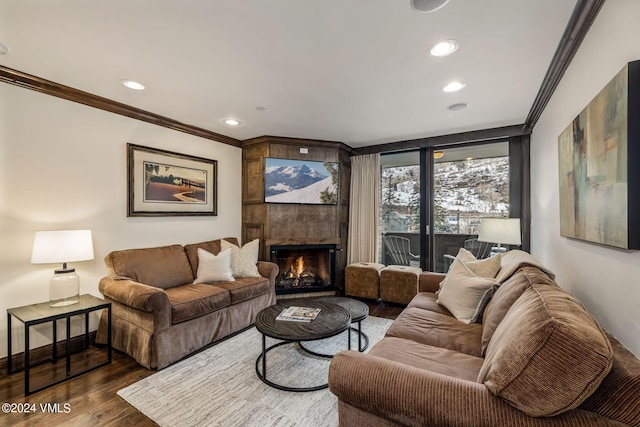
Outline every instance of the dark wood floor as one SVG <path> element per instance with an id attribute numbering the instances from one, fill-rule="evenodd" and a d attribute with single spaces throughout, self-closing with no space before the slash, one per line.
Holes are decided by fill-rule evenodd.
<path id="1" fill-rule="evenodd" d="M 0 373 L 0 403 L 21 404 L 29 404 L 28 410 L 33 412 L 21 413 L 0 413 L 0 426 L 32 426 L 38 424 L 49 426 L 153 426 L 157 425 L 126 402 L 116 395 L 117 391 L 156 372 L 145 369 L 127 355 L 114 350 L 112 363 L 71 380 L 24 397 L 24 373 L 20 372 L 7 376 L 6 372 Z M 381 302 L 363 301 L 368 304 L 371 316 L 395 319 L 402 310 L 402 306 L 385 304 Z M 82 353 L 72 365 L 77 366 L 100 357 L 104 357 L 104 350 L 92 349 Z M 50 364 L 45 364 L 32 369 L 32 380 L 36 383 L 40 381 L 47 380 L 52 371 Z M 52 413 L 56 403 L 60 404 L 59 409 L 60 413 Z M 49 411 L 43 411 L 41 405 L 48 405 Z"/>

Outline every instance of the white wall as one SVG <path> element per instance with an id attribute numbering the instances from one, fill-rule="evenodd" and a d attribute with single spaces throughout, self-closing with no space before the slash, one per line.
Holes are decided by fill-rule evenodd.
<path id="1" fill-rule="evenodd" d="M 80 276 L 81 292 L 99 296 L 98 280 L 107 274 L 103 259 L 111 250 L 179 243 L 190 243 L 228 236 L 241 236 L 241 149 L 167 129 L 6 84 L 0 83 L 0 313 L 0 357 L 7 356 L 7 308 L 48 301 L 48 281 L 57 265 L 31 265 L 30 260 L 35 230 L 53 229 L 91 229 L 93 233 L 95 260 L 72 264 Z M 133 143 L 218 160 L 218 217 L 191 217 L 127 218 L 126 213 L 127 188 L 126 143 Z M 12 353 L 22 352 L 25 346 L 22 324 L 13 320 Z M 51 342 L 51 330 L 49 326 L 35 328 L 32 337 L 33 348 Z M 80 332 L 81 321 L 72 322 L 74 335 Z M 64 322 L 59 322 L 59 337 L 64 337 Z M 96 328 L 96 316 L 92 320 L 92 329 Z"/>
<path id="2" fill-rule="evenodd" d="M 640 251 L 628 252 L 560 237 L 559 231 L 558 136 L 593 98 L 615 75 L 629 61 L 640 59 L 640 2 L 636 0 L 617 0 L 606 2 L 544 112 L 533 131 L 531 144 L 532 206 L 532 254 L 556 273 L 558 283 L 581 300 L 603 326 L 610 331 L 636 355 L 640 355 Z"/>

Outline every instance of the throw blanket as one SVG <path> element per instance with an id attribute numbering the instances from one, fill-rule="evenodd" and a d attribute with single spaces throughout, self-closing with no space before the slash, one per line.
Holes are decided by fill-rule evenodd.
<path id="1" fill-rule="evenodd" d="M 521 267 L 527 265 L 539 268 L 542 271 L 546 274 L 553 280 L 555 279 L 555 274 L 550 270 L 543 266 L 538 260 L 528 253 L 520 250 L 510 250 L 502 255 L 501 262 L 501 268 L 496 278 L 499 283 L 503 283 Z"/>

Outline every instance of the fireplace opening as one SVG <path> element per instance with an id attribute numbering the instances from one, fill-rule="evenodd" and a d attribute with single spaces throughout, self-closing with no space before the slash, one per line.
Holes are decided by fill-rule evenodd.
<path id="1" fill-rule="evenodd" d="M 334 290 L 335 245 L 290 245 L 288 246 L 271 246 L 271 261 L 277 264 L 280 272 L 276 278 L 276 294 L 282 294 L 304 292 L 314 292 Z"/>

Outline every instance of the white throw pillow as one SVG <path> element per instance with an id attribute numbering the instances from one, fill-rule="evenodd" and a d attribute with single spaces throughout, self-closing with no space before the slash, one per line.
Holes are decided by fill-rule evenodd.
<path id="1" fill-rule="evenodd" d="M 443 281 L 442 286 L 438 294 L 437 302 L 445 307 L 459 320 L 465 323 L 471 323 L 477 316 L 478 311 L 482 309 L 482 304 L 486 293 L 492 291 L 492 287 L 498 282 L 493 278 L 481 277 L 476 275 L 463 261 L 453 263 L 447 276 L 446 282 Z"/>
<path id="2" fill-rule="evenodd" d="M 221 239 L 221 249 L 224 250 L 230 248 L 231 250 L 231 265 L 234 278 L 235 277 L 260 277 L 257 266 L 259 251 L 259 240 L 255 239 L 241 247 Z"/>
<path id="3" fill-rule="evenodd" d="M 235 280 L 232 274 L 231 263 L 231 259 L 232 251 L 229 249 L 221 251 L 217 256 L 201 248 L 197 248 L 198 261 L 197 276 L 194 283 L 202 283 L 222 281 L 233 281 Z"/>
<path id="4" fill-rule="evenodd" d="M 502 254 L 498 254 L 488 258 L 479 260 L 470 252 L 464 248 L 460 248 L 458 253 L 444 279 L 440 284 L 440 290 L 446 283 L 450 276 L 449 274 L 455 265 L 463 262 L 467 268 L 477 276 L 491 278 L 495 278 L 501 267 L 501 258 Z"/>
<path id="5" fill-rule="evenodd" d="M 471 260 L 463 259 L 462 262 L 474 273 L 478 276 L 483 277 L 495 278 L 501 267 L 501 262 L 502 254 L 497 254 L 487 258 L 478 260 L 478 259 Z M 468 254 L 475 258 L 470 252 Z"/>

